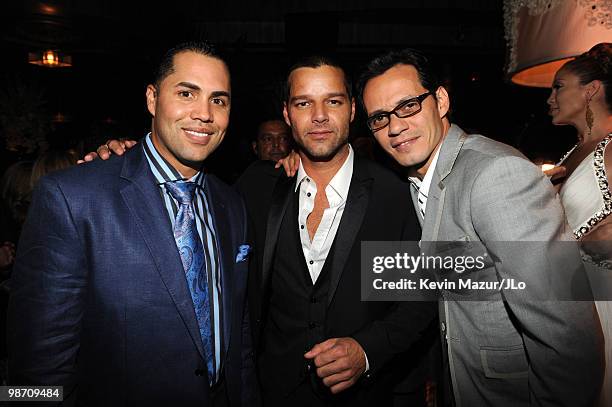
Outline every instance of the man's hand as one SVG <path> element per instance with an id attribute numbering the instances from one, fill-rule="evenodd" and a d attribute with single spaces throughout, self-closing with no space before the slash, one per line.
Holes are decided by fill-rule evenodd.
<path id="1" fill-rule="evenodd" d="M 308 359 L 313 359 L 314 363 L 317 368 L 317 374 L 334 395 L 354 385 L 361 375 L 365 372 L 366 366 L 365 352 L 359 343 L 352 338 L 348 337 L 342 338 L 332 338 L 316 345 L 303 356 Z"/>
<path id="2" fill-rule="evenodd" d="M 543 169 L 543 173 L 549 178 L 554 187 L 556 192 L 558 193 L 565 177 L 567 173 L 566 167 L 562 166 L 554 166 L 549 169 Z"/>
<path id="3" fill-rule="evenodd" d="M 98 147 L 95 152 L 91 152 L 85 155 L 82 160 L 78 160 L 77 163 L 80 164 L 86 162 L 92 161 L 97 158 L 104 160 L 108 160 L 113 153 L 117 155 L 122 155 L 129 149 L 136 145 L 138 141 L 132 140 L 108 140 L 106 143 Z"/>
<path id="4" fill-rule="evenodd" d="M 567 171 L 565 166 L 555 166 L 549 169 L 543 170 L 544 175 L 548 176 L 550 178 L 551 182 L 555 183 L 560 180 L 566 176 Z"/>
<path id="5" fill-rule="evenodd" d="M 287 176 L 290 177 L 294 176 L 297 172 L 299 168 L 300 160 L 300 156 L 296 151 L 292 150 L 285 158 L 279 159 L 275 165 L 275 168 L 285 167 L 284 168 Z"/>

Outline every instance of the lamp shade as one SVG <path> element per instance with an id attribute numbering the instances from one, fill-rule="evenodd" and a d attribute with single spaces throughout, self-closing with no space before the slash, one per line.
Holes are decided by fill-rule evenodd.
<path id="1" fill-rule="evenodd" d="M 506 67 L 507 77 L 515 84 L 538 87 L 550 87 L 556 72 L 565 62 L 587 51 L 596 44 L 602 42 L 612 42 L 612 2 L 607 0 L 505 0 L 504 7 L 505 27 L 508 46 L 508 57 Z"/>

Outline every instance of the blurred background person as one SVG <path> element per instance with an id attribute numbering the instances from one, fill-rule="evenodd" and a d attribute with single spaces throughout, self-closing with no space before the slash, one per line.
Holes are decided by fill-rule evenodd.
<path id="1" fill-rule="evenodd" d="M 72 150 L 52 149 L 43 153 L 38 157 L 33 166 L 30 181 L 32 189 L 36 184 L 37 181 L 43 176 L 51 172 L 67 168 L 75 164 L 76 164 L 78 158 L 76 152 Z"/>
<path id="2" fill-rule="evenodd" d="M 32 170 L 32 163 L 28 161 L 19 161 L 8 167 L 0 180 L 0 301 L 0 324 L 3 332 L 6 325 L 6 312 L 8 303 L 9 287 L 9 279 L 14 262 L 16 246 L 27 212 L 30 201 L 31 191 L 30 179 Z M 6 368 L 7 352 L 6 335 L 0 333 L 0 385 L 6 384 L 7 373 Z"/>
<path id="3" fill-rule="evenodd" d="M 31 190 L 30 178 L 33 166 L 31 161 L 20 161 L 9 167 L 5 172 L 0 181 L 1 204 L 2 206 L 0 224 L 0 242 L 9 241 L 15 243 L 18 241 L 21 227 L 25 219 L 30 200 Z"/>
<path id="4" fill-rule="evenodd" d="M 289 127 L 283 120 L 277 119 L 263 121 L 258 127 L 256 137 L 252 144 L 253 151 L 259 160 L 265 160 L 276 161 L 287 156 L 292 147 L 292 138 Z"/>
<path id="5" fill-rule="evenodd" d="M 6 313 L 10 291 L 10 278 L 17 245 L 23 224 L 25 220 L 30 202 L 31 194 L 36 182 L 43 176 L 51 172 L 67 168 L 75 164 L 77 159 L 76 152 L 62 149 L 52 149 L 40 154 L 34 163 L 30 161 L 21 161 L 14 164 L 7 169 L 0 182 L 1 199 L 0 226 L 0 326 L 5 327 L 6 321 Z M 7 376 L 6 367 L 7 352 L 5 335 L 0 335 L 0 385 L 5 382 Z"/>
<path id="6" fill-rule="evenodd" d="M 582 242 L 583 255 L 595 297 L 601 300 L 612 300 L 612 215 L 612 198 L 610 188 L 612 169 L 612 121 L 612 43 L 600 43 L 575 59 L 565 64 L 556 74 L 548 104 L 553 125 L 571 125 L 577 130 L 578 142 L 559 162 L 559 166 L 564 167 L 565 177 L 560 185 L 559 194 L 565 209 L 568 222 L 574 233 L 574 237 Z M 606 358 L 607 370 L 599 406 L 612 406 L 612 301 L 596 301 L 606 343 Z"/>

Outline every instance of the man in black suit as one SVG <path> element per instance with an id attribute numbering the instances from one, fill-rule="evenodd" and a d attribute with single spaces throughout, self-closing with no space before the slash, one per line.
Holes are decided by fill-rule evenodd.
<path id="1" fill-rule="evenodd" d="M 254 242 L 256 262 L 251 274 L 249 299 L 256 345 L 259 375 L 265 405 L 281 406 L 366 405 L 393 405 L 393 387 L 412 374 L 406 385 L 422 399 L 424 376 L 418 367 L 423 350 L 434 342 L 428 330 L 435 317 L 435 308 L 428 303 L 363 302 L 360 297 L 360 253 L 362 241 L 391 240 L 418 240 L 421 231 L 411 203 L 408 185 L 392 173 L 372 162 L 357 157 L 348 143 L 349 124 L 353 119 L 355 108 L 348 81 L 342 69 L 326 58 L 311 58 L 293 66 L 288 75 L 285 95 L 284 116 L 299 149 L 301 163 L 296 176 L 287 178 L 282 170 L 274 170 L 270 163 L 258 162 L 249 167 L 238 182 L 238 187 L 244 196 L 255 231 Z"/>

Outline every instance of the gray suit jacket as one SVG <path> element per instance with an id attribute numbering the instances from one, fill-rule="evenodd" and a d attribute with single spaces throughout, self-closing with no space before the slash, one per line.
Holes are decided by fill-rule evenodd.
<path id="1" fill-rule="evenodd" d="M 572 240 L 560 202 L 550 183 L 539 170 L 515 149 L 479 135 L 468 135 L 453 124 L 442 145 L 429 192 L 421 242 L 447 242 L 446 249 L 457 241 L 467 242 L 474 253 L 488 251 L 489 259 L 487 267 L 479 272 L 478 280 L 499 281 L 503 278 L 513 278 L 525 282 L 526 289 L 496 291 L 477 301 L 466 301 L 451 290 L 441 290 L 440 317 L 445 356 L 449 366 L 455 404 L 460 407 L 483 406 L 590 406 L 598 395 L 603 376 L 603 338 L 599 321 L 592 301 L 541 301 L 543 291 L 573 291 L 575 284 L 588 287 L 577 247 L 564 247 L 561 254 L 551 255 L 555 241 Z M 440 243 L 431 243 L 427 254 L 440 253 Z"/>

